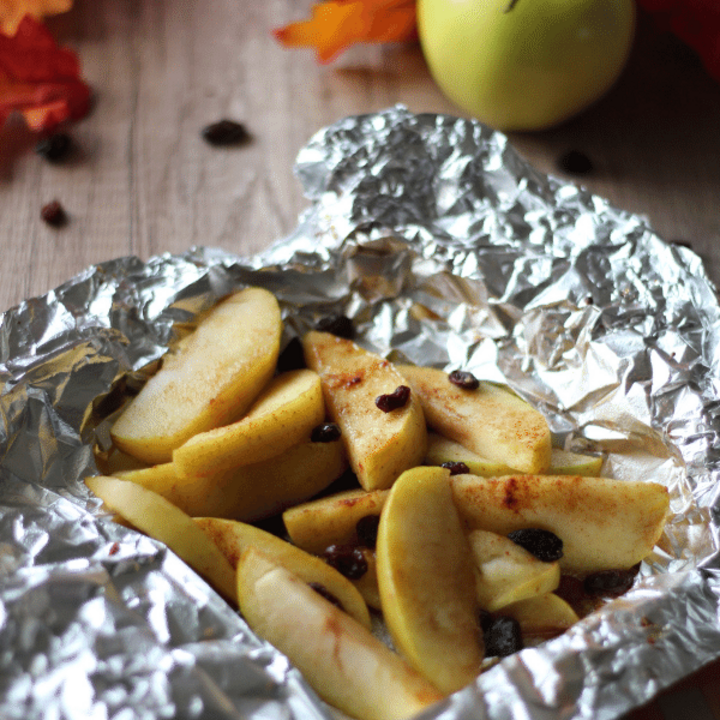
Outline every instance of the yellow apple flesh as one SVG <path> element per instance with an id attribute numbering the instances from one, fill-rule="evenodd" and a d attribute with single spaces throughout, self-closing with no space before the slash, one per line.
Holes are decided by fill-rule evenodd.
<path id="1" fill-rule="evenodd" d="M 346 491 L 307 502 L 288 509 L 283 514 L 283 520 L 287 531 L 293 543 L 309 552 L 320 554 L 331 544 L 356 544 L 358 539 L 356 529 L 358 521 L 367 516 L 379 516 L 388 494 L 387 490 L 364 491 L 359 489 Z"/>
<path id="2" fill-rule="evenodd" d="M 392 487 L 380 519 L 376 550 L 378 583 L 383 615 L 394 644 L 414 667 L 444 692 L 451 693 L 472 682 L 479 673 L 483 657 L 482 639 L 478 627 L 478 614 L 471 551 L 453 500 L 449 484 L 449 470 L 435 467 L 417 467 L 402 474 Z"/>
<path id="3" fill-rule="evenodd" d="M 86 486 L 99 497 L 109 509 L 118 514 L 140 531 L 166 545 L 199 574 L 206 578 L 217 591 L 235 604 L 237 595 L 234 569 L 217 547 L 195 523 L 192 518 L 161 496 L 133 482 L 106 476 L 94 476 L 85 479 Z"/>
<path id="4" fill-rule="evenodd" d="M 441 435 L 457 442 L 488 460 L 529 473 L 544 472 L 549 467 L 551 459 L 551 434 L 544 416 L 506 387 L 482 381 L 476 389 L 465 389 L 450 382 L 448 373 L 438 369 L 405 365 L 400 365 L 399 370 L 419 397 L 428 426 Z"/>
<path id="5" fill-rule="evenodd" d="M 256 548 L 249 548 L 240 559 L 237 575 L 239 606 L 250 628 L 286 655 L 318 694 L 330 704 L 358 720 L 401 720 L 412 717 L 442 698 L 442 694 L 365 628 L 322 597 L 294 574 L 263 556 Z"/>
<path id="6" fill-rule="evenodd" d="M 195 434 L 226 423 L 244 413 L 271 377 L 277 362 L 282 325 L 279 307 L 275 297 L 263 288 L 248 288 L 233 295 L 217 305 L 199 323 L 194 331 L 163 357 L 163 366 L 145 385 L 114 424 L 111 433 L 115 446 L 149 464 L 166 462 L 172 460 L 172 452 Z"/>
<path id="7" fill-rule="evenodd" d="M 559 561 L 562 571 L 582 576 L 603 570 L 628 569 L 650 554 L 662 534 L 669 509 L 669 496 L 667 488 L 655 482 L 623 481 L 597 477 L 524 475 L 487 478 L 470 475 L 456 475 L 450 478 L 454 500 L 468 527 L 487 530 L 504 535 L 521 528 L 538 528 L 551 531 L 563 541 L 563 556 Z"/>
<path id="8" fill-rule="evenodd" d="M 236 569 L 243 552 L 252 547 L 262 552 L 268 559 L 293 573 L 306 583 L 317 583 L 321 585 L 338 600 L 343 610 L 365 627 L 370 629 L 370 617 L 365 601 L 353 583 L 332 567 L 319 558 L 304 551 L 268 532 L 249 524 L 225 519 L 209 518 L 194 518 L 196 524 L 215 544 L 228 561 L 232 567 Z"/>
<path id="9" fill-rule="evenodd" d="M 173 461 L 180 476 L 189 477 L 199 477 L 219 471 L 266 460 L 275 456 L 295 444 L 308 439 L 313 428 L 325 420 L 325 408 L 319 376 L 313 371 L 304 369 L 282 373 L 271 380 L 242 419 L 227 425 L 196 434 L 173 452 Z"/>
<path id="10" fill-rule="evenodd" d="M 388 488 L 403 471 L 421 463 L 426 451 L 427 437 L 425 421 L 420 403 L 413 392 L 404 406 L 385 412 L 376 405 L 375 398 L 393 393 L 406 382 L 390 362 L 350 341 L 325 332 L 311 331 L 302 340 L 307 365 L 320 375 L 327 408 L 331 418 L 341 427 L 351 466 L 363 488 L 369 490 Z"/>
<path id="11" fill-rule="evenodd" d="M 625 65 L 634 38 L 635 0 L 417 0 L 417 20 L 421 46 L 433 77 L 448 98 L 483 122 L 502 130 L 534 130 L 550 127 L 576 114 L 603 95 L 615 82 Z"/>

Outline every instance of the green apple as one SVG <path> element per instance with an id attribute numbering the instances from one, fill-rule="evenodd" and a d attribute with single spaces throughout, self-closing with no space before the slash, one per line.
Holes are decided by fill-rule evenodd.
<path id="1" fill-rule="evenodd" d="M 546 128 L 568 119 L 602 96 L 614 83 L 625 65 L 634 36 L 635 0 L 417 0 L 418 30 L 422 49 L 434 79 L 449 99 L 487 124 L 502 130 L 532 130 Z"/>

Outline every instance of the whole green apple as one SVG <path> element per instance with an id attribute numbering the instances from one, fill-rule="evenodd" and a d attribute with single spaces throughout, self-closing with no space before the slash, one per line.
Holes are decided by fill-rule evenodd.
<path id="1" fill-rule="evenodd" d="M 584 109 L 607 91 L 623 69 L 634 37 L 635 17 L 635 0 L 417 0 L 418 28 L 422 49 L 434 79 L 450 100 L 482 121 L 500 130 L 535 130 L 558 124 Z"/>

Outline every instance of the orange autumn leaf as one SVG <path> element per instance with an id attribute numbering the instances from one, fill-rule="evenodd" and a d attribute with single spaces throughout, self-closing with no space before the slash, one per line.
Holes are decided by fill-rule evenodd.
<path id="1" fill-rule="evenodd" d="M 42 24 L 27 15 L 19 25 L 16 33 L 11 37 L 0 33 L 0 127 L 13 110 L 21 113 L 29 127 L 36 131 L 48 131 L 63 121 L 80 119 L 89 111 L 90 89 L 80 76 L 80 66 L 76 55 L 70 50 L 59 47 L 50 33 Z"/>
<path id="2" fill-rule="evenodd" d="M 14 36 L 24 16 L 29 15 L 37 19 L 62 13 L 68 11 L 72 6 L 74 0 L 0 0 L 0 31 L 9 36 Z"/>
<path id="3" fill-rule="evenodd" d="M 290 24 L 273 32 L 276 39 L 286 47 L 310 47 L 316 50 L 318 62 L 328 63 L 344 50 L 356 43 L 380 43 L 404 41 L 414 38 L 416 33 L 416 19 L 415 0 L 330 0 L 313 5 L 310 19 Z"/>

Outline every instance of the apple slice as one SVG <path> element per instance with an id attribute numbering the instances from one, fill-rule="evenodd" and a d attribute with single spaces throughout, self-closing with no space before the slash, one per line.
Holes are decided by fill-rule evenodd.
<path id="1" fill-rule="evenodd" d="M 558 562 L 543 562 L 505 536 L 482 530 L 475 530 L 468 535 L 475 563 L 477 599 L 481 608 L 490 612 L 494 612 L 510 604 L 531 597 L 552 592 L 558 587 L 560 580 L 560 570 Z"/>
<path id="2" fill-rule="evenodd" d="M 309 439 L 312 429 L 325 420 L 325 409 L 319 375 L 311 370 L 303 369 L 283 373 L 272 379 L 253 404 L 246 415 L 239 421 L 194 435 L 172 453 L 178 475 L 182 477 L 201 477 L 206 474 L 268 460 L 301 441 Z"/>
<path id="3" fill-rule="evenodd" d="M 376 399 L 393 394 L 402 386 L 408 385 L 390 362 L 360 347 L 351 341 L 325 332 L 311 331 L 305 335 L 302 342 L 307 365 L 320 374 L 327 408 L 331 418 L 341 427 L 351 466 L 363 488 L 369 490 L 388 488 L 404 470 L 420 464 L 425 455 L 427 439 L 425 421 L 419 399 L 411 392 L 405 403 L 394 409 L 385 412 L 376 405 Z"/>
<path id="4" fill-rule="evenodd" d="M 463 446 L 459 443 L 434 432 L 428 432 L 428 448 L 424 464 L 439 466 L 449 462 L 463 462 L 472 474 L 485 477 L 501 476 L 515 471 L 503 463 L 484 458 Z"/>
<path id="5" fill-rule="evenodd" d="M 377 579 L 377 565 L 376 554 L 373 549 L 366 547 L 362 547 L 361 550 L 367 564 L 367 571 L 359 578 L 351 581 L 360 593 L 369 607 L 379 611 L 382 609 Z"/>
<path id="6" fill-rule="evenodd" d="M 283 520 L 287 531 L 293 543 L 311 553 L 320 554 L 329 546 L 335 544 L 359 544 L 357 529 L 358 522 L 367 516 L 379 516 L 388 495 L 388 490 L 367 491 L 360 489 L 346 491 L 297 505 L 284 511 Z"/>
<path id="7" fill-rule="evenodd" d="M 211 516 L 241 520 L 251 522 L 272 516 L 297 503 L 305 501 L 326 488 L 346 470 L 348 464 L 342 442 L 317 442 L 307 441 L 290 447 L 279 455 L 259 462 L 194 478 L 179 477 L 174 463 L 166 463 L 138 470 L 118 473 L 118 477 L 135 482 L 155 491 L 192 516 Z"/>
<path id="8" fill-rule="evenodd" d="M 414 667 L 444 692 L 451 693 L 472 682 L 480 672 L 483 655 L 481 634 L 479 630 L 471 551 L 452 498 L 448 470 L 434 467 L 417 467 L 402 474 L 393 486 L 381 515 L 376 548 L 378 583 L 384 619 L 395 645 Z"/>
<path id="9" fill-rule="evenodd" d="M 295 575 L 250 547 L 241 556 L 237 570 L 238 593 L 240 609 L 251 629 L 287 656 L 321 697 L 333 706 L 359 720 L 401 720 L 413 716 L 443 697 L 437 689 L 417 673 L 364 627 L 332 604 Z"/>
<path id="10" fill-rule="evenodd" d="M 538 528 L 551 531 L 563 541 L 563 557 L 558 561 L 563 572 L 582 576 L 603 570 L 630 568 L 650 553 L 662 534 L 669 507 L 668 489 L 658 483 L 578 476 L 511 475 L 499 478 L 483 478 L 471 475 L 455 475 L 450 480 L 456 506 L 468 527 L 488 530 L 503 535 L 522 528 Z"/>
<path id="11" fill-rule="evenodd" d="M 579 475 L 591 477 L 598 477 L 603 463 L 603 458 L 598 456 L 576 453 L 553 447 L 551 455 L 551 464 L 547 474 L 552 475 Z"/>
<path id="12" fill-rule="evenodd" d="M 117 447 L 149 464 L 171 461 L 173 450 L 196 434 L 226 423 L 243 414 L 273 374 L 277 360 L 282 329 L 282 322 L 278 304 L 272 293 L 260 288 L 247 288 L 231 296 L 216 306 L 203 318 L 194 331 L 163 357 L 163 366 L 146 384 L 113 425 L 111 435 Z"/>
<path id="13" fill-rule="evenodd" d="M 483 381 L 471 390 L 451 383 L 448 374 L 439 369 L 402 365 L 397 368 L 419 397 L 429 427 L 444 436 L 459 443 L 484 458 L 529 473 L 543 472 L 549 467 L 551 459 L 551 433 L 545 417 L 506 387 Z"/>
<path id="14" fill-rule="evenodd" d="M 456 442 L 437 433 L 428 432 L 428 448 L 424 464 L 431 465 L 442 465 L 449 462 L 463 462 L 468 468 L 471 474 L 484 477 L 495 477 L 519 472 L 517 468 L 511 468 L 505 464 L 482 457 Z M 562 474 L 575 475 L 598 476 L 603 462 L 602 457 L 571 452 L 556 448 L 551 448 L 551 462 L 546 474 L 551 475 L 558 475 Z"/>
<path id="15" fill-rule="evenodd" d="M 233 568 L 237 568 L 240 557 L 246 548 L 252 547 L 257 548 L 271 561 L 285 568 L 307 583 L 318 583 L 338 600 L 343 610 L 353 617 L 362 625 L 370 630 L 371 623 L 367 606 L 361 594 L 354 584 L 335 569 L 319 558 L 300 549 L 272 534 L 249 524 L 225 519 L 208 517 L 195 519 L 196 524 L 215 544 Z"/>
<path id="16" fill-rule="evenodd" d="M 107 476 L 93 476 L 85 479 L 86 486 L 100 498 L 109 509 L 118 514 L 140 531 L 164 544 L 211 584 L 226 599 L 236 604 L 236 592 L 235 571 L 217 547 L 188 515 L 161 496 L 133 482 Z"/>
<path id="17" fill-rule="evenodd" d="M 579 617 L 567 602 L 553 593 L 547 593 L 513 603 L 504 607 L 498 614 L 511 617 L 518 621 L 523 638 L 536 641 L 543 641 L 561 634 L 579 621 Z"/>

